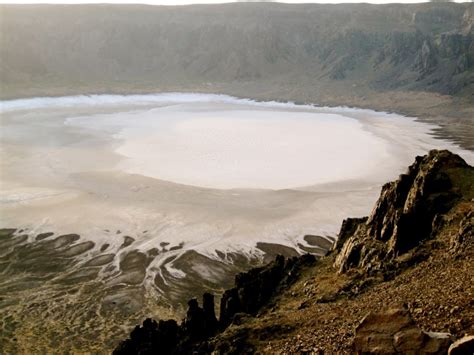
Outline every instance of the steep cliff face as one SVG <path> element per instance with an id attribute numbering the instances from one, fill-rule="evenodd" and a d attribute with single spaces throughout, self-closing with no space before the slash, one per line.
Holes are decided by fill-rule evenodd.
<path id="1" fill-rule="evenodd" d="M 176 89 L 251 82 L 274 91 L 282 87 L 318 87 L 320 92 L 326 90 L 331 83 L 350 92 L 354 87 L 377 90 L 424 90 L 450 94 L 469 92 L 472 88 L 474 61 L 472 20 L 473 5 L 452 3 L 405 5 L 396 4 L 384 5 L 354 4 L 330 5 L 295 5 L 268 3 L 239 3 L 209 6 L 162 7 L 102 5 L 98 6 L 0 6 L 1 30 L 9 36 L 1 36 L 0 57 L 0 75 L 4 97 L 45 94 L 70 88 L 79 92 L 116 92 Z"/>
<path id="2" fill-rule="evenodd" d="M 409 251 L 425 240 L 436 235 L 439 225 L 443 223 L 443 216 L 460 200 L 470 198 L 464 192 L 474 179 L 474 169 L 468 165 L 462 158 L 447 151 L 431 151 L 427 156 L 417 157 L 415 163 L 410 166 L 406 174 L 401 175 L 397 181 L 389 183 L 383 186 L 381 194 L 370 217 L 366 220 L 351 220 L 344 223 L 339 237 L 338 246 L 339 253 L 336 258 L 335 265 L 341 272 L 353 267 L 364 268 L 368 271 L 385 267 L 388 261 L 393 260 Z M 350 223 L 352 228 L 343 228 Z"/>

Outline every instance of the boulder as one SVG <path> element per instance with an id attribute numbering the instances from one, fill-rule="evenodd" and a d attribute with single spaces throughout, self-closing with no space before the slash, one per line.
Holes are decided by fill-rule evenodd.
<path id="1" fill-rule="evenodd" d="M 406 308 L 393 308 L 378 312 L 371 312 L 363 319 L 356 329 L 353 345 L 354 352 L 358 354 L 366 353 L 377 354 L 418 354 L 422 353 L 437 354 L 445 354 L 452 341 L 450 335 L 446 333 L 439 333 L 425 332 L 418 327 L 414 322 L 409 312 Z"/>
<path id="2" fill-rule="evenodd" d="M 423 348 L 423 352 L 430 354 L 445 354 L 450 345 L 453 341 L 453 337 L 449 333 L 439 332 L 423 332 L 428 336 Z"/>
<path id="3" fill-rule="evenodd" d="M 474 336 L 466 336 L 454 342 L 451 346 L 450 346 L 448 351 L 448 355 L 469 355 L 474 354 Z"/>

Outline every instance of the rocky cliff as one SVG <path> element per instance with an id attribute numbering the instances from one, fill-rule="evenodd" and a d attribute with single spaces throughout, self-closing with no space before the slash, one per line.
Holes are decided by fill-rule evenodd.
<path id="1" fill-rule="evenodd" d="M 282 256 L 267 266 L 236 276 L 235 288 L 225 291 L 220 304 L 220 319 L 215 318 L 213 296 L 204 294 L 202 309 L 195 300 L 190 300 L 187 318 L 179 325 L 174 321 L 161 321 L 157 323 L 148 319 L 117 347 L 115 354 L 138 353 L 199 353 L 234 354 L 259 352 L 272 354 L 295 353 L 419 353 L 442 354 L 463 354 L 473 350 L 473 339 L 462 335 L 474 333 L 473 287 L 474 225 L 474 169 L 458 156 L 446 151 L 431 151 L 427 156 L 419 157 L 398 180 L 385 185 L 371 215 L 365 218 L 347 219 L 342 225 L 338 241 L 328 255 L 317 261 L 309 255 L 285 260 Z"/>
<path id="2" fill-rule="evenodd" d="M 435 237 L 446 222 L 443 216 L 462 200 L 469 196 L 463 196 L 462 192 L 468 190 L 473 182 L 474 174 L 474 169 L 458 156 L 454 155 L 447 151 L 432 151 L 427 156 L 417 157 L 415 163 L 410 166 L 406 174 L 401 175 L 397 181 L 384 185 L 380 196 L 371 215 L 366 219 L 345 221 L 339 235 L 335 265 L 342 273 L 352 267 L 363 268 L 368 272 L 374 270 L 388 267 L 390 262 L 407 253 L 426 239 Z M 473 218 L 471 210 L 466 217 L 466 221 Z M 472 232 L 463 230 L 460 225 L 462 233 L 471 236 Z"/>

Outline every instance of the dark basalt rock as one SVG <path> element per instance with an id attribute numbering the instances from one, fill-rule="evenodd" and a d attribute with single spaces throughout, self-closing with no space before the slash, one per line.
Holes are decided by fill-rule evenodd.
<path id="1" fill-rule="evenodd" d="M 175 352 L 178 337 L 179 327 L 175 320 L 159 321 L 158 323 L 154 320 L 148 318 L 144 321 L 142 326 L 136 326 L 130 335 L 130 338 L 124 341 L 114 350 L 113 354 L 154 354 L 158 352 L 162 354 L 171 354 Z"/>
<path id="2" fill-rule="evenodd" d="M 281 287 L 286 287 L 296 280 L 302 267 L 312 265 L 316 260 L 314 256 L 308 255 L 286 259 L 280 255 L 271 263 L 266 266 L 253 269 L 248 272 L 238 274 L 235 279 L 235 287 L 224 292 L 220 305 L 220 318 L 218 322 L 215 313 L 214 296 L 208 293 L 203 294 L 203 308 L 199 306 L 197 299 L 191 299 L 188 303 L 188 310 L 185 318 L 179 326 L 174 320 L 156 322 L 150 319 L 146 319 L 142 326 L 138 326 L 130 333 L 130 338 L 120 343 L 114 352 L 115 355 L 128 354 L 206 354 L 212 352 L 214 345 L 206 341 L 234 322 L 244 319 L 246 314 L 253 315 L 261 309 Z"/>
<path id="3" fill-rule="evenodd" d="M 205 320 L 204 313 L 203 309 L 199 307 L 198 301 L 196 299 L 192 299 L 188 302 L 188 306 L 189 306 L 183 326 L 184 330 L 192 340 L 200 340 L 204 338 L 206 329 L 205 330 L 206 323 L 205 325 Z"/>
<path id="4" fill-rule="evenodd" d="M 212 336 L 217 331 L 218 327 L 218 321 L 215 314 L 214 295 L 206 292 L 203 296 L 203 313 L 204 317 L 205 335 L 208 336 Z"/>
<path id="5" fill-rule="evenodd" d="M 232 321 L 233 317 L 236 313 L 242 313 L 255 314 L 271 297 L 279 287 L 291 284 L 294 280 L 298 273 L 298 269 L 303 265 L 307 265 L 315 261 L 315 257 L 308 254 L 301 257 L 294 257 L 286 260 L 283 256 L 278 256 L 275 261 L 264 267 L 253 269 L 246 273 L 238 274 L 235 279 L 235 288 L 225 291 L 222 297 L 220 307 L 220 324 L 225 327 Z"/>
<path id="6" fill-rule="evenodd" d="M 381 194 L 371 215 L 366 219 L 349 219 L 343 222 L 336 248 L 338 253 L 334 266 L 342 272 L 354 267 L 361 267 L 367 270 L 381 268 L 385 262 L 392 260 L 409 251 L 431 236 L 438 220 L 452 208 L 462 197 L 460 192 L 462 183 L 457 180 L 461 169 L 468 180 L 474 178 L 474 168 L 470 167 L 462 158 L 447 151 L 440 151 L 434 150 L 424 157 L 417 157 L 414 163 L 409 168 L 407 173 L 400 176 L 399 180 L 384 185 Z"/>

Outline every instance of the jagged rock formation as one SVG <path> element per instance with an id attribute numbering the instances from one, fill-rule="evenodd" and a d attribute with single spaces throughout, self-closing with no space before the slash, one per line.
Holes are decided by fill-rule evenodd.
<path id="1" fill-rule="evenodd" d="M 239 273 L 235 279 L 235 287 L 225 292 L 221 299 L 220 306 L 220 317 L 219 322 L 215 315 L 214 296 L 208 293 L 203 294 L 203 308 L 199 307 L 198 301 L 192 298 L 188 303 L 189 307 L 185 318 L 179 326 L 175 320 L 170 320 L 157 322 L 151 319 L 146 319 L 142 326 L 138 326 L 130 333 L 130 338 L 122 342 L 114 351 L 114 355 L 127 354 L 150 354 L 159 352 L 161 354 L 186 354 L 195 351 L 202 353 L 209 353 L 213 350 L 205 341 L 231 324 L 231 322 L 237 322 L 244 314 L 253 315 L 263 306 L 267 303 L 270 298 L 283 287 L 287 287 L 296 280 L 300 269 L 304 266 L 312 265 L 315 261 L 314 255 L 303 255 L 305 256 L 286 259 L 282 256 L 278 256 L 273 262 L 263 267 L 253 269 L 246 273 Z"/>
<path id="2" fill-rule="evenodd" d="M 235 279 L 235 287 L 229 290 L 226 290 L 222 297 L 220 305 L 220 324 L 225 327 L 230 324 L 235 314 L 240 313 L 255 314 L 260 308 L 266 304 L 271 297 L 279 288 L 290 284 L 294 280 L 298 273 L 298 269 L 303 265 L 308 265 L 316 259 L 310 255 L 305 255 L 299 258 L 286 259 L 281 255 L 276 258 L 274 262 L 265 267 L 253 269 L 246 273 L 238 274 Z"/>
<path id="3" fill-rule="evenodd" d="M 287 259 L 279 257 L 269 265 L 237 276 L 234 288 L 225 292 L 221 300 L 219 321 L 216 320 L 212 296 L 205 294 L 202 309 L 195 300 L 191 300 L 186 318 L 179 327 L 175 321 L 145 321 L 142 327 L 137 327 L 126 341 L 122 342 L 116 350 L 115 354 L 146 353 L 158 350 L 164 354 L 172 353 L 235 354 L 260 352 L 269 354 L 322 352 L 341 353 L 445 354 L 450 348 L 450 354 L 463 354 L 473 348 L 472 336 L 452 342 L 474 329 L 472 305 L 472 267 L 474 239 L 474 168 L 468 165 L 458 156 L 446 151 L 431 151 L 428 155 L 416 158 L 415 162 L 399 180 L 385 185 L 371 216 L 346 220 L 342 225 L 339 239 L 332 252 L 315 263 L 311 256 Z M 392 272 L 392 277 L 377 277 Z M 386 308 L 393 300 L 395 308 Z"/>
<path id="4" fill-rule="evenodd" d="M 130 333 L 130 338 L 120 344 L 113 354 L 152 354 L 158 351 L 162 354 L 184 353 L 190 352 L 193 345 L 202 341 L 214 335 L 218 328 L 218 322 L 215 316 L 214 305 L 214 296 L 206 292 L 203 296 L 203 308 L 199 307 L 197 299 L 191 299 L 188 303 L 189 307 L 186 316 L 180 326 L 175 320 L 161 320 L 158 322 L 149 318 L 144 321 L 142 326 L 136 326 L 134 330 Z"/>
<path id="5" fill-rule="evenodd" d="M 449 250 L 453 253 L 460 253 L 463 249 L 472 248 L 474 219 L 472 205 L 474 174 L 474 168 L 470 166 L 460 157 L 448 151 L 433 150 L 426 156 L 418 157 L 405 174 L 401 175 L 398 180 L 385 185 L 371 215 L 367 218 L 349 219 L 343 223 L 335 249 L 337 253 L 334 264 L 340 273 L 355 269 L 367 276 L 385 272 L 392 277 L 391 272 L 399 271 L 405 267 L 427 257 L 426 250 L 416 250 L 425 241 L 438 237 L 448 225 L 452 224 L 458 208 L 463 216 L 458 219 L 457 226 L 451 234 Z M 415 325 L 407 309 L 397 309 L 368 315 L 357 328 L 353 344 L 353 348 L 356 353 L 418 353 L 445 354 L 452 341 L 451 335 L 424 332 Z"/>
<path id="6" fill-rule="evenodd" d="M 412 354 L 425 353 L 440 354 L 446 352 L 453 339 L 471 333 L 474 329 L 472 305 L 473 248 L 474 170 L 459 157 L 446 151 L 433 151 L 423 157 L 418 157 L 407 173 L 398 180 L 385 186 L 371 216 L 344 221 L 338 241 L 331 254 L 321 259 L 312 272 L 278 297 L 275 306 L 257 319 L 247 320 L 240 326 L 233 326 L 212 339 L 217 354 L 238 354 L 246 351 L 273 354 L 302 353 L 387 353 Z M 334 264 L 344 273 L 335 272 Z"/>
<path id="7" fill-rule="evenodd" d="M 452 208 L 462 197 L 459 193 L 460 188 L 474 178 L 474 169 L 467 164 L 462 158 L 447 151 L 439 151 L 433 150 L 427 156 L 417 157 L 415 163 L 410 166 L 407 173 L 400 176 L 399 180 L 384 185 L 380 196 L 372 213 L 368 219 L 349 219 L 343 223 L 336 248 L 339 252 L 335 261 L 336 268 L 342 272 L 354 267 L 363 268 L 367 271 L 386 268 L 388 262 L 406 253 L 427 239 L 434 235 L 442 222 L 442 216 Z M 461 234 L 466 238 L 469 234 L 467 229 L 472 228 L 472 223 L 465 221 L 460 226 L 463 230 Z M 466 176 L 458 176 L 461 169 Z M 467 220 L 472 218 L 471 213 L 466 216 Z"/>

